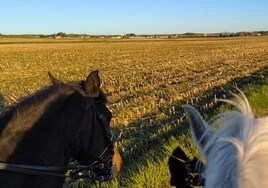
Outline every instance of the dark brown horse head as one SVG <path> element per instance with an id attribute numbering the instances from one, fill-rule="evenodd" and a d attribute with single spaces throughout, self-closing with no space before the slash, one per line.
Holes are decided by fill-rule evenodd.
<path id="1" fill-rule="evenodd" d="M 39 167 L 54 166 L 67 166 L 70 159 L 76 159 L 80 164 L 88 167 L 86 170 L 82 169 L 79 173 L 83 175 L 90 171 L 96 178 L 102 181 L 111 179 L 112 172 L 118 171 L 122 162 L 119 154 L 114 144 L 115 140 L 113 135 L 110 130 L 110 123 L 112 115 L 106 105 L 107 101 L 106 96 L 100 88 L 101 82 L 98 71 L 94 71 L 89 74 L 85 80 L 65 83 L 59 80 L 49 73 L 49 75 L 52 85 L 33 94 L 7 109 L 5 113 L 0 116 L 0 161 L 4 161 L 7 164 L 13 164 L 34 165 Z M 13 172 L 9 172 L 0 169 L 0 182 L 4 182 L 7 185 L 15 186 L 20 184 L 30 186 L 35 186 L 34 182 L 39 182 L 37 186 L 52 187 L 62 186 L 63 179 L 52 177 L 32 176 L 28 174 Z M 10 179 L 15 180 L 13 183 Z"/>
<path id="2" fill-rule="evenodd" d="M 112 116 L 111 111 L 106 107 L 107 100 L 105 95 L 100 88 L 101 82 L 98 71 L 94 71 L 89 74 L 85 80 L 78 82 L 74 82 L 64 83 L 56 78 L 50 73 L 49 74 L 52 84 L 59 85 L 65 85 L 74 89 L 76 94 L 77 94 L 83 99 L 85 107 L 84 113 L 85 113 L 84 117 L 80 119 L 80 126 L 77 131 L 75 135 L 73 144 L 76 152 L 72 154 L 72 158 L 76 159 L 78 161 L 83 165 L 92 165 L 93 170 L 97 176 L 101 176 L 105 179 L 109 179 L 109 175 L 115 175 L 115 172 L 119 171 L 122 163 L 121 158 L 116 146 L 114 145 L 115 141 L 114 135 L 110 132 L 110 123 Z"/>

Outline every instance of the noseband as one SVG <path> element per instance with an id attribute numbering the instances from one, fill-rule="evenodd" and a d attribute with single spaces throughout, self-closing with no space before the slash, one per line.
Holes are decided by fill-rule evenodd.
<path id="1" fill-rule="evenodd" d="M 106 147 L 104 150 L 95 161 L 88 166 L 76 166 L 76 168 L 72 170 L 71 169 L 70 175 L 72 178 L 73 179 L 88 179 L 92 182 L 94 183 L 97 181 L 101 182 L 106 181 L 108 181 L 112 179 L 113 161 L 113 155 L 111 155 L 112 152 L 114 152 L 112 148 Z M 103 175 L 98 175 L 104 170 L 108 170 L 109 172 L 109 174 L 105 176 Z M 104 160 L 105 155 L 106 153 L 111 154 L 110 155 L 109 160 L 105 161 Z M 111 141 L 112 142 L 116 141 L 115 140 L 115 138 L 112 134 Z M 95 171 L 101 172 L 99 173 L 95 173 Z"/>
<path id="2" fill-rule="evenodd" d="M 112 178 L 113 165 L 114 145 L 116 141 L 115 136 L 111 132 L 109 128 L 109 123 L 106 117 L 100 111 L 95 105 L 101 102 L 89 97 L 88 103 L 96 114 L 96 118 L 100 120 L 104 133 L 105 139 L 107 143 L 107 146 L 94 162 L 89 165 L 72 165 L 68 167 L 63 167 L 49 166 L 49 167 L 29 165 L 13 164 L 8 163 L 0 161 L 0 171 L 2 170 L 19 173 L 25 174 L 38 175 L 43 175 L 64 178 L 70 178 L 73 180 L 82 179 L 86 179 L 94 183 L 97 181 L 102 182 L 111 180 Z M 109 174 L 105 176 L 101 174 L 103 170 L 108 170 Z M 108 161 L 104 161 L 104 160 L 107 155 L 109 155 Z M 67 174 L 62 174 L 67 171 Z"/>

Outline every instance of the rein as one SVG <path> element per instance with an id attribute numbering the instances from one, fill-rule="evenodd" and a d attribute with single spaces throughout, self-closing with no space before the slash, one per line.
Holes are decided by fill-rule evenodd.
<path id="1" fill-rule="evenodd" d="M 110 175 L 106 177 L 102 176 L 96 176 L 92 170 L 98 169 L 102 169 L 108 166 L 102 163 L 98 164 L 92 164 L 88 166 L 81 165 L 77 165 L 73 167 L 60 167 L 52 166 L 48 167 L 29 165 L 12 164 L 8 163 L 0 162 L 0 170 L 10 171 L 11 172 L 15 172 L 23 174 L 50 176 L 61 178 L 71 178 L 72 180 L 83 179 L 83 178 L 91 180 L 92 182 L 99 181 L 107 181 L 111 179 L 112 178 Z M 66 171 L 70 170 L 70 174 Z M 112 168 L 112 162 L 110 167 L 109 168 Z M 67 172 L 68 173 L 64 174 L 66 172 Z"/>
<path id="2" fill-rule="evenodd" d="M 0 162 L 0 170 L 3 170 L 12 172 L 16 172 L 25 174 L 38 175 L 47 175 L 52 176 L 59 177 L 63 178 L 67 176 L 64 175 L 62 174 L 58 174 L 54 172 L 65 171 L 69 169 L 66 167 L 49 167 L 37 166 L 29 165 L 13 164 L 2 162 Z"/>
<path id="3" fill-rule="evenodd" d="M 109 160 L 107 163 L 99 162 L 103 158 L 105 153 L 109 150 L 107 146 L 105 149 L 100 155 L 97 160 L 95 160 L 92 164 L 88 165 L 77 165 L 69 167 L 65 167 L 49 166 L 49 167 L 30 165 L 12 164 L 10 163 L 0 162 L 0 171 L 6 171 L 15 172 L 23 174 L 38 175 L 50 176 L 62 178 L 70 178 L 74 180 L 85 178 L 91 180 L 92 182 L 99 181 L 107 181 L 112 179 L 112 175 L 104 176 L 98 176 L 92 171 L 95 170 L 101 170 L 105 168 L 112 169 L 113 165 L 113 161 Z M 69 170 L 70 172 L 69 174 L 68 172 Z M 67 172 L 66 174 L 63 173 Z"/>

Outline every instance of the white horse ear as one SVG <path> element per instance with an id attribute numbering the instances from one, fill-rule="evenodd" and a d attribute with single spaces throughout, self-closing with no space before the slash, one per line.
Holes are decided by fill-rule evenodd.
<path id="1" fill-rule="evenodd" d="M 213 135 L 213 131 L 208 125 L 202 118 L 199 112 L 193 107 L 189 105 L 183 105 L 182 107 L 185 111 L 190 121 L 191 130 L 192 132 L 192 136 L 199 147 L 202 149 L 205 147 L 208 141 L 211 137 Z"/>

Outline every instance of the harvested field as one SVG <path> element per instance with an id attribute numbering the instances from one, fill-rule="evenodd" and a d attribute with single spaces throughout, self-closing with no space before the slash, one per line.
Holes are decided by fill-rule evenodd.
<path id="1" fill-rule="evenodd" d="M 246 38 L 209 38 L 152 40 L 119 40 L 104 39 L 100 40 L 64 40 L 57 41 L 49 39 L 31 39 L 9 40 L 0 38 L 0 94 L 5 98 L 5 105 L 8 105 L 22 97 L 30 94 L 39 88 L 50 83 L 46 72 L 51 71 L 55 76 L 63 80 L 83 79 L 91 70 L 99 69 L 103 81 L 102 86 L 109 96 L 109 107 L 113 113 L 112 127 L 120 136 L 119 146 L 125 161 L 124 174 L 121 175 L 121 179 L 116 181 L 112 186 L 135 186 L 135 180 L 127 180 L 134 175 L 128 171 L 138 171 L 134 165 L 134 161 L 142 166 L 147 159 L 153 156 L 156 152 L 153 147 L 158 147 L 163 149 L 165 145 L 171 142 L 170 136 L 178 136 L 184 135 L 179 142 L 182 143 L 188 133 L 179 135 L 174 129 L 179 126 L 181 132 L 184 127 L 180 125 L 184 118 L 179 104 L 185 103 L 198 104 L 200 109 L 207 110 L 214 106 L 213 96 L 221 96 L 226 86 L 235 82 L 239 85 L 243 85 L 244 79 L 248 83 L 254 82 L 255 78 L 267 77 L 268 67 L 268 37 L 248 37 Z M 195 149 L 190 148 L 188 152 L 196 153 Z M 167 181 L 163 185 L 168 185 L 168 175 L 166 175 Z M 163 159 L 163 155 L 159 154 L 158 158 Z"/>

